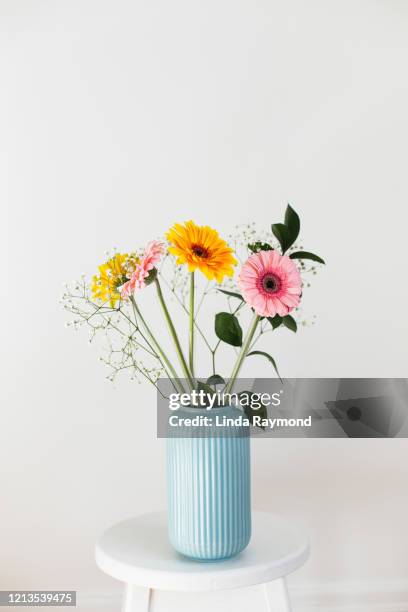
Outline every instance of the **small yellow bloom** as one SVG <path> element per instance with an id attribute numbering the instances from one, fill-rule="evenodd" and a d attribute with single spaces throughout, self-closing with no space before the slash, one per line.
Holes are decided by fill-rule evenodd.
<path id="1" fill-rule="evenodd" d="M 93 298 L 98 301 L 109 302 L 111 307 L 114 308 L 116 303 L 121 297 L 118 289 L 122 284 L 128 280 L 127 276 L 128 272 L 128 262 L 129 258 L 128 254 L 123 254 L 117 253 L 105 263 L 99 266 L 99 276 L 94 275 L 91 289 Z"/>
<path id="2" fill-rule="evenodd" d="M 219 284 L 225 276 L 233 276 L 234 271 L 232 266 L 237 264 L 236 260 L 233 256 L 233 251 L 223 239 L 221 239 L 217 231 L 207 226 L 197 226 L 193 221 L 189 221 L 182 225 L 176 223 L 169 231 L 166 236 L 170 243 L 169 252 L 175 256 L 178 265 L 187 264 L 190 273 L 198 269 L 210 280 L 215 279 Z"/>

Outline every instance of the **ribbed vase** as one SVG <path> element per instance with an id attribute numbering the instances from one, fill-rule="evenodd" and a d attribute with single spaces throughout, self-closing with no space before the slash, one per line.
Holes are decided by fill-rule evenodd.
<path id="1" fill-rule="evenodd" d="M 228 558 L 237 554 L 247 546 L 251 533 L 250 491 L 250 439 L 248 429 L 241 427 L 230 426 L 226 428 L 214 429 L 209 437 L 195 437 L 191 429 L 185 434 L 190 437 L 182 437 L 182 432 L 178 431 L 178 435 L 167 439 L 168 509 L 168 523 L 169 539 L 176 550 L 186 556 L 203 561 L 214 561 Z M 225 407 L 210 411 L 220 417 L 236 417 L 242 415 L 241 411 L 233 407 Z M 183 409 L 188 416 L 203 414 L 203 409 Z"/>

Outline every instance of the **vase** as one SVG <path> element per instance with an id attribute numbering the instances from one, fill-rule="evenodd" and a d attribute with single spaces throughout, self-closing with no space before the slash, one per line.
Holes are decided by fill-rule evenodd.
<path id="1" fill-rule="evenodd" d="M 239 553 L 248 545 L 251 533 L 250 484 L 250 443 L 249 428 L 239 424 L 230 425 L 223 427 L 213 426 L 208 433 L 203 434 L 202 429 L 187 427 L 177 428 L 177 434 L 169 434 L 167 441 L 168 519 L 168 530 L 170 542 L 178 552 L 190 558 L 201 561 L 215 561 L 229 558 Z M 184 408 L 179 410 L 179 419 L 205 415 L 212 423 L 223 422 L 224 418 L 231 419 L 237 423 L 244 413 L 231 405 L 208 411 L 202 408 Z"/>

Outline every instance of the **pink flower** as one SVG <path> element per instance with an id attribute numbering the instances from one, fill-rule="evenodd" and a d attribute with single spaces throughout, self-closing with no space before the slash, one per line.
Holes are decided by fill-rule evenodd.
<path id="1" fill-rule="evenodd" d="M 148 272 L 159 263 L 162 254 L 164 250 L 164 243 L 154 240 L 149 242 L 145 249 L 143 257 L 141 263 Z"/>
<path id="2" fill-rule="evenodd" d="M 137 264 L 136 267 L 129 280 L 122 285 L 121 291 L 121 295 L 122 299 L 126 299 L 132 295 L 138 290 L 142 289 L 146 286 L 145 279 L 148 275 L 148 272 L 139 264 Z"/>
<path id="3" fill-rule="evenodd" d="M 261 316 L 273 317 L 277 314 L 283 317 L 299 304 L 302 290 L 302 280 L 298 269 L 294 261 L 287 256 L 281 255 L 275 250 L 259 252 L 250 256 L 243 266 L 239 275 L 238 284 L 244 298 L 247 303 L 252 306 L 256 313 Z"/>
<path id="4" fill-rule="evenodd" d="M 136 265 L 135 269 L 131 275 L 130 279 L 122 285 L 121 294 L 122 299 L 125 299 L 132 295 L 137 291 L 146 287 L 146 280 L 150 273 L 160 260 L 162 254 L 164 250 L 164 243 L 155 240 L 150 242 L 149 242 L 145 249 L 142 257 Z"/>

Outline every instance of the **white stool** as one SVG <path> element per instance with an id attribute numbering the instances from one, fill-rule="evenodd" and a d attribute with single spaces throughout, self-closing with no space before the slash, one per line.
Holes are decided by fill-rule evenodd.
<path id="1" fill-rule="evenodd" d="M 309 539 L 303 531 L 280 517 L 268 513 L 252 512 L 252 537 L 249 546 L 240 554 L 229 560 L 206 563 L 190 560 L 174 551 L 167 538 L 167 518 L 165 513 L 146 514 L 120 523 L 105 531 L 96 546 L 96 562 L 100 569 L 114 578 L 126 583 L 122 612 L 149 612 L 152 590 L 179 591 L 209 591 L 239 588 L 254 585 L 262 585 L 267 612 L 290 612 L 291 609 L 285 577 L 305 563 L 309 554 Z"/>

